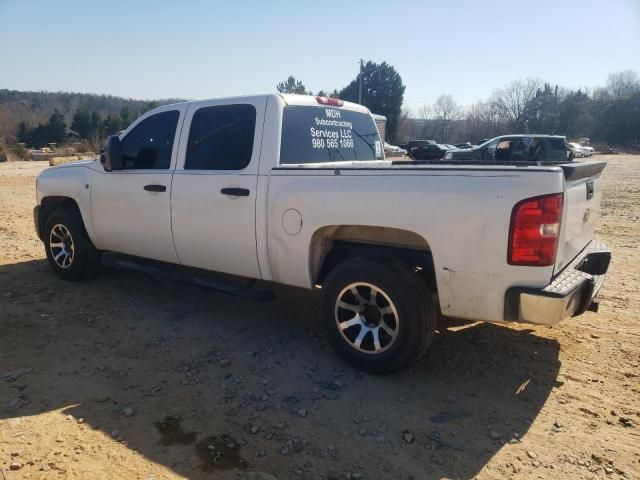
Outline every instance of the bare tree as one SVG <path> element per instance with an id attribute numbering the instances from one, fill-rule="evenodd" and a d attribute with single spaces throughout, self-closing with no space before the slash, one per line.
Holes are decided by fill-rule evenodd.
<path id="1" fill-rule="evenodd" d="M 465 123 L 465 136 L 469 141 L 476 142 L 482 139 L 496 136 L 504 131 L 504 127 L 494 103 L 490 102 L 484 102 L 480 101 L 471 105 L 466 112 Z"/>
<path id="2" fill-rule="evenodd" d="M 430 105 L 426 104 L 419 109 L 419 117 L 425 119 L 430 119 L 432 115 L 432 109 Z"/>
<path id="3" fill-rule="evenodd" d="M 492 95 L 491 101 L 494 105 L 501 119 L 513 128 L 522 128 L 523 112 L 528 101 L 535 97 L 537 90 L 542 87 L 542 82 L 538 79 L 529 78 L 512 82 L 503 88 L 496 90 Z"/>
<path id="4" fill-rule="evenodd" d="M 607 83 L 606 90 L 615 98 L 620 98 L 627 97 L 640 90 L 640 79 L 637 72 L 630 70 L 626 70 L 624 71 L 610 74 L 607 79 Z"/>
<path id="5" fill-rule="evenodd" d="M 407 141 L 407 140 L 415 137 L 415 122 L 409 109 L 403 108 L 398 119 L 398 124 L 396 133 L 396 137 L 400 144 L 401 143 Z"/>
<path id="6" fill-rule="evenodd" d="M 462 110 L 455 101 L 451 95 L 440 95 L 434 104 L 433 109 L 435 119 L 439 132 L 439 138 L 441 143 L 444 143 L 451 121 L 459 119 L 462 113 Z"/>
<path id="7" fill-rule="evenodd" d="M 433 123 L 433 110 L 431 106 L 426 104 L 419 109 L 420 127 L 418 133 L 420 138 L 424 139 L 428 139 L 432 137 L 434 132 Z"/>

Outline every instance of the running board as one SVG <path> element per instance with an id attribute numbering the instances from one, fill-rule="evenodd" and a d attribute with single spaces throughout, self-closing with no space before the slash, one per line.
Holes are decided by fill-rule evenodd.
<path id="1" fill-rule="evenodd" d="M 193 285 L 213 290 L 217 292 L 237 297 L 255 300 L 272 300 L 276 298 L 273 290 L 253 290 L 252 288 L 256 283 L 256 279 L 250 279 L 244 284 L 239 282 L 214 280 L 205 271 L 201 274 L 191 272 L 185 267 L 171 265 L 160 262 L 107 252 L 102 254 L 101 263 L 107 267 L 140 272 L 175 282 Z"/>

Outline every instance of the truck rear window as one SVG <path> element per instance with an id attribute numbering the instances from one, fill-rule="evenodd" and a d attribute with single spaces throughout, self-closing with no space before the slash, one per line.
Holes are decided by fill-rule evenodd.
<path id="1" fill-rule="evenodd" d="M 333 107 L 297 106 L 288 106 L 284 108 L 280 160 L 280 164 L 297 164 L 348 161 L 362 161 L 384 159 L 383 150 L 378 131 L 373 118 L 367 114 Z"/>

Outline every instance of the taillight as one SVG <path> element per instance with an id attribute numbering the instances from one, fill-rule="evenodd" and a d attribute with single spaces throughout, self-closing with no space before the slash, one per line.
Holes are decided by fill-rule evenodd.
<path id="1" fill-rule="evenodd" d="M 558 193 L 525 199 L 515 205 L 512 212 L 509 236 L 508 263 L 513 265 L 532 266 L 549 266 L 554 264 L 558 246 L 563 204 L 563 193 Z"/>
<path id="2" fill-rule="evenodd" d="M 343 100 L 335 98 L 330 98 L 318 96 L 315 97 L 318 103 L 325 105 L 336 106 L 340 107 L 344 104 Z"/>

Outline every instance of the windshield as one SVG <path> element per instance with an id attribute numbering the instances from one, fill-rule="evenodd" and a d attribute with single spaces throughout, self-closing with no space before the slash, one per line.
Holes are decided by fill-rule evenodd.
<path id="1" fill-rule="evenodd" d="M 300 106 L 288 106 L 284 108 L 280 160 L 280 164 L 299 164 L 346 161 L 367 161 L 384 159 L 382 144 L 377 128 L 373 119 L 370 115 L 364 113 L 330 107 Z"/>
<path id="2" fill-rule="evenodd" d="M 495 142 L 501 138 L 499 137 L 495 137 L 490 139 L 484 141 L 484 142 L 479 144 L 476 148 L 480 149 L 481 148 L 487 146 L 488 146 L 492 143 Z"/>

